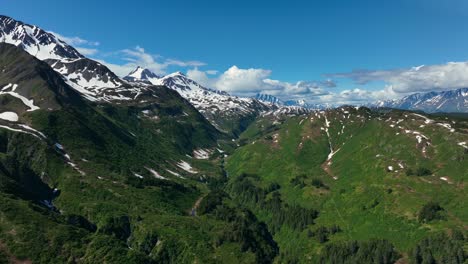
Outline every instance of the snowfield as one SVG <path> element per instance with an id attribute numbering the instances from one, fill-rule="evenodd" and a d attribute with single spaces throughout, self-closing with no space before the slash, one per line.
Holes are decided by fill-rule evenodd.
<path id="1" fill-rule="evenodd" d="M 14 112 L 7 112 L 9 111 L 1 113 L 0 114 L 0 119 L 6 120 L 8 121 L 17 122 L 19 119 L 18 115 Z"/>

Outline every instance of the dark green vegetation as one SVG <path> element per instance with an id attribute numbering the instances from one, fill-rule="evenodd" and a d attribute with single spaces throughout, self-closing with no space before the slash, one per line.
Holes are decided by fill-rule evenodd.
<path id="1" fill-rule="evenodd" d="M 414 249 L 410 258 L 412 262 L 417 264 L 428 263 L 466 263 L 467 255 L 464 249 L 464 245 L 466 245 L 466 240 L 462 232 L 456 231 L 450 236 L 444 233 L 439 233 L 433 234 L 420 241 Z"/>
<path id="2" fill-rule="evenodd" d="M 444 218 L 443 214 L 442 214 L 444 210 L 439 204 L 432 202 L 430 202 L 424 205 L 419 213 L 418 218 L 420 222 L 424 222 L 426 223 L 435 220 L 443 220 Z"/>
<path id="3" fill-rule="evenodd" d="M 40 109 L 31 111 L 17 98 L 8 94 L 0 94 L 0 112 L 11 111 L 19 114 L 19 122 L 0 121 L 0 263 L 27 260 L 37 263 L 326 263 L 393 263 L 398 260 L 404 263 L 462 263 L 466 261 L 468 209 L 465 180 L 468 176 L 467 151 L 459 142 L 468 142 L 466 117 L 431 116 L 432 122 L 406 111 L 373 112 L 365 108 L 344 108 L 298 116 L 271 115 L 226 123 L 240 137 L 235 141 L 216 129 L 186 101 L 175 92 L 164 87 L 153 87 L 139 97 L 138 102 L 98 103 L 87 101 L 63 82 L 62 78 L 47 65 L 11 45 L 0 45 L 0 89 L 11 83 L 18 84 L 16 92 L 31 98 Z M 203 149 L 209 153 L 209 159 L 197 158 L 194 152 Z M 329 160 L 330 144 L 334 153 Z M 20 124 L 35 128 L 29 130 Z"/>
<path id="4" fill-rule="evenodd" d="M 278 248 L 276 244 L 264 223 L 259 223 L 255 216 L 248 209 L 239 209 L 226 193 L 220 190 L 214 190 L 207 195 L 200 204 L 199 211 L 201 214 L 210 215 L 219 220 L 229 223 L 231 228 L 222 231 L 215 242 L 220 245 L 229 242 L 235 242 L 240 243 L 242 251 L 250 250 L 256 254 L 255 262 L 260 263 L 271 263 L 278 253 Z"/>
<path id="5" fill-rule="evenodd" d="M 399 259 L 399 255 L 395 250 L 393 245 L 386 240 L 371 240 L 362 242 L 354 241 L 342 243 L 329 244 L 325 246 L 319 260 L 319 263 L 370 263 L 368 264 L 377 263 L 390 264 L 395 262 Z"/>

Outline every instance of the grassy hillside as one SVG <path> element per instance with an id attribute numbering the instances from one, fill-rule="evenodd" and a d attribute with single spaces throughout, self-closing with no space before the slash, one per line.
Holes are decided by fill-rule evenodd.
<path id="1" fill-rule="evenodd" d="M 254 201 L 246 204 L 275 232 L 274 237 L 280 247 L 281 256 L 280 261 L 294 261 L 305 262 L 317 255 L 326 254 L 326 247 L 341 241 L 368 241 L 374 239 L 384 239 L 392 243 L 400 254 L 406 258 L 420 240 L 434 233 L 467 229 L 468 210 L 465 181 L 468 177 L 467 149 L 458 143 L 468 141 L 467 120 L 462 118 L 454 119 L 442 116 L 426 118 L 410 112 L 392 111 L 384 113 L 372 112 L 367 109 L 342 108 L 298 117 L 266 117 L 257 121 L 244 132 L 239 141 L 244 145 L 238 149 L 226 160 L 226 167 L 230 176 L 228 192 L 242 201 Z M 286 221 L 275 231 L 277 211 L 283 211 L 292 206 L 319 212 L 313 223 L 294 229 Z M 421 209 L 430 202 L 437 203 L 442 208 L 433 219 L 420 219 Z M 268 205 L 276 199 L 277 209 Z M 335 153 L 330 157 L 330 144 Z M 340 229 L 334 233 L 329 229 Z"/>

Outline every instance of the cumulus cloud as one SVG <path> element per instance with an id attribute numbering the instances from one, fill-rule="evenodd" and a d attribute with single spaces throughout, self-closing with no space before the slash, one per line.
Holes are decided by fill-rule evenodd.
<path id="1" fill-rule="evenodd" d="M 368 90 L 360 88 L 347 89 L 340 91 L 333 92 L 315 97 L 310 98 L 309 102 L 314 103 L 318 103 L 322 104 L 325 103 L 338 106 L 347 104 L 352 105 L 364 105 L 370 102 L 374 102 L 380 100 L 386 100 L 395 98 L 401 96 L 401 94 L 396 93 L 391 86 L 387 86 L 382 89 L 378 90 Z"/>
<path id="2" fill-rule="evenodd" d="M 331 79 L 324 81 L 301 81 L 294 83 L 271 79 L 271 70 L 256 68 L 243 69 L 236 66 L 232 66 L 227 70 L 217 76 L 209 76 L 218 74 L 218 71 L 203 71 L 196 68 L 187 71 L 187 76 L 196 81 L 205 87 L 212 88 L 228 92 L 235 95 L 244 96 L 252 96 L 258 93 L 270 94 L 278 97 L 283 100 L 300 99 L 308 99 L 312 97 L 317 97 L 331 93 L 325 89 L 337 86 Z"/>
<path id="3" fill-rule="evenodd" d="M 233 93 L 254 93 L 263 90 L 267 87 L 264 80 L 270 76 L 271 72 L 270 70 L 259 69 L 253 68 L 245 69 L 241 69 L 236 66 L 232 66 L 219 77 L 215 84 L 217 89 L 228 92 Z"/>
<path id="4" fill-rule="evenodd" d="M 215 78 L 211 78 L 207 75 L 214 75 L 209 72 L 211 71 L 205 71 L 199 70 L 197 67 L 193 69 L 189 69 L 186 73 L 187 77 L 197 82 L 201 85 L 205 87 L 211 88 L 215 88 L 216 79 Z M 217 74 L 217 71 L 216 73 L 213 74 Z"/>
<path id="5" fill-rule="evenodd" d="M 263 90 L 262 93 L 271 94 L 275 96 L 279 97 L 284 100 L 301 99 L 308 99 L 319 96 L 329 94 L 329 91 L 325 90 L 319 83 L 315 82 L 299 81 L 295 83 L 283 82 L 278 80 L 266 79 L 264 82 L 275 89 Z"/>
<path id="6" fill-rule="evenodd" d="M 350 104 L 354 105 L 358 105 L 366 103 L 375 100 L 375 94 L 370 91 L 357 88 L 354 89 L 344 90 L 340 92 L 328 94 L 319 98 L 318 103 L 332 103 L 336 105 Z"/>
<path id="7" fill-rule="evenodd" d="M 450 62 L 445 64 L 423 66 L 414 67 L 407 69 L 380 70 L 376 71 L 366 70 L 358 70 L 348 73 L 331 74 L 330 76 L 337 78 L 349 78 L 353 80 L 358 84 L 363 85 L 373 81 L 384 81 L 390 86 L 395 93 L 404 93 L 425 92 L 437 90 L 446 90 L 462 88 L 468 86 L 468 62 Z"/>

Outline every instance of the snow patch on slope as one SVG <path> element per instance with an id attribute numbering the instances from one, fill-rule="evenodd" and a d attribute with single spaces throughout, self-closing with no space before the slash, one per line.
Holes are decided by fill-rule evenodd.
<path id="1" fill-rule="evenodd" d="M 185 161 L 181 160 L 181 161 L 177 163 L 177 166 L 182 169 L 188 172 L 193 174 L 198 173 L 197 171 L 193 169 L 193 168 L 190 164 Z"/>
<path id="2" fill-rule="evenodd" d="M 7 112 L 0 113 L 0 119 L 6 120 L 8 121 L 17 122 L 19 120 L 18 116 L 15 112 L 11 112 L 7 111 Z"/>
<path id="3" fill-rule="evenodd" d="M 194 150 L 193 153 L 195 159 L 209 159 L 210 153 L 210 151 L 205 149 L 196 149 L 198 150 Z"/>
<path id="4" fill-rule="evenodd" d="M 34 102 L 31 98 L 31 100 L 15 92 L 15 91 L 18 86 L 17 84 L 9 84 L 2 88 L 1 92 L 0 90 L 0 95 L 7 94 L 17 98 L 21 100 L 25 105 L 29 107 L 28 111 L 32 112 L 33 111 L 40 109 L 38 106 L 34 105 Z M 11 90 L 9 91 L 7 90 L 11 88 Z"/>
<path id="5" fill-rule="evenodd" d="M 162 179 L 166 179 L 166 178 L 162 176 L 157 172 L 153 169 L 146 167 L 145 167 L 155 178 Z"/>

